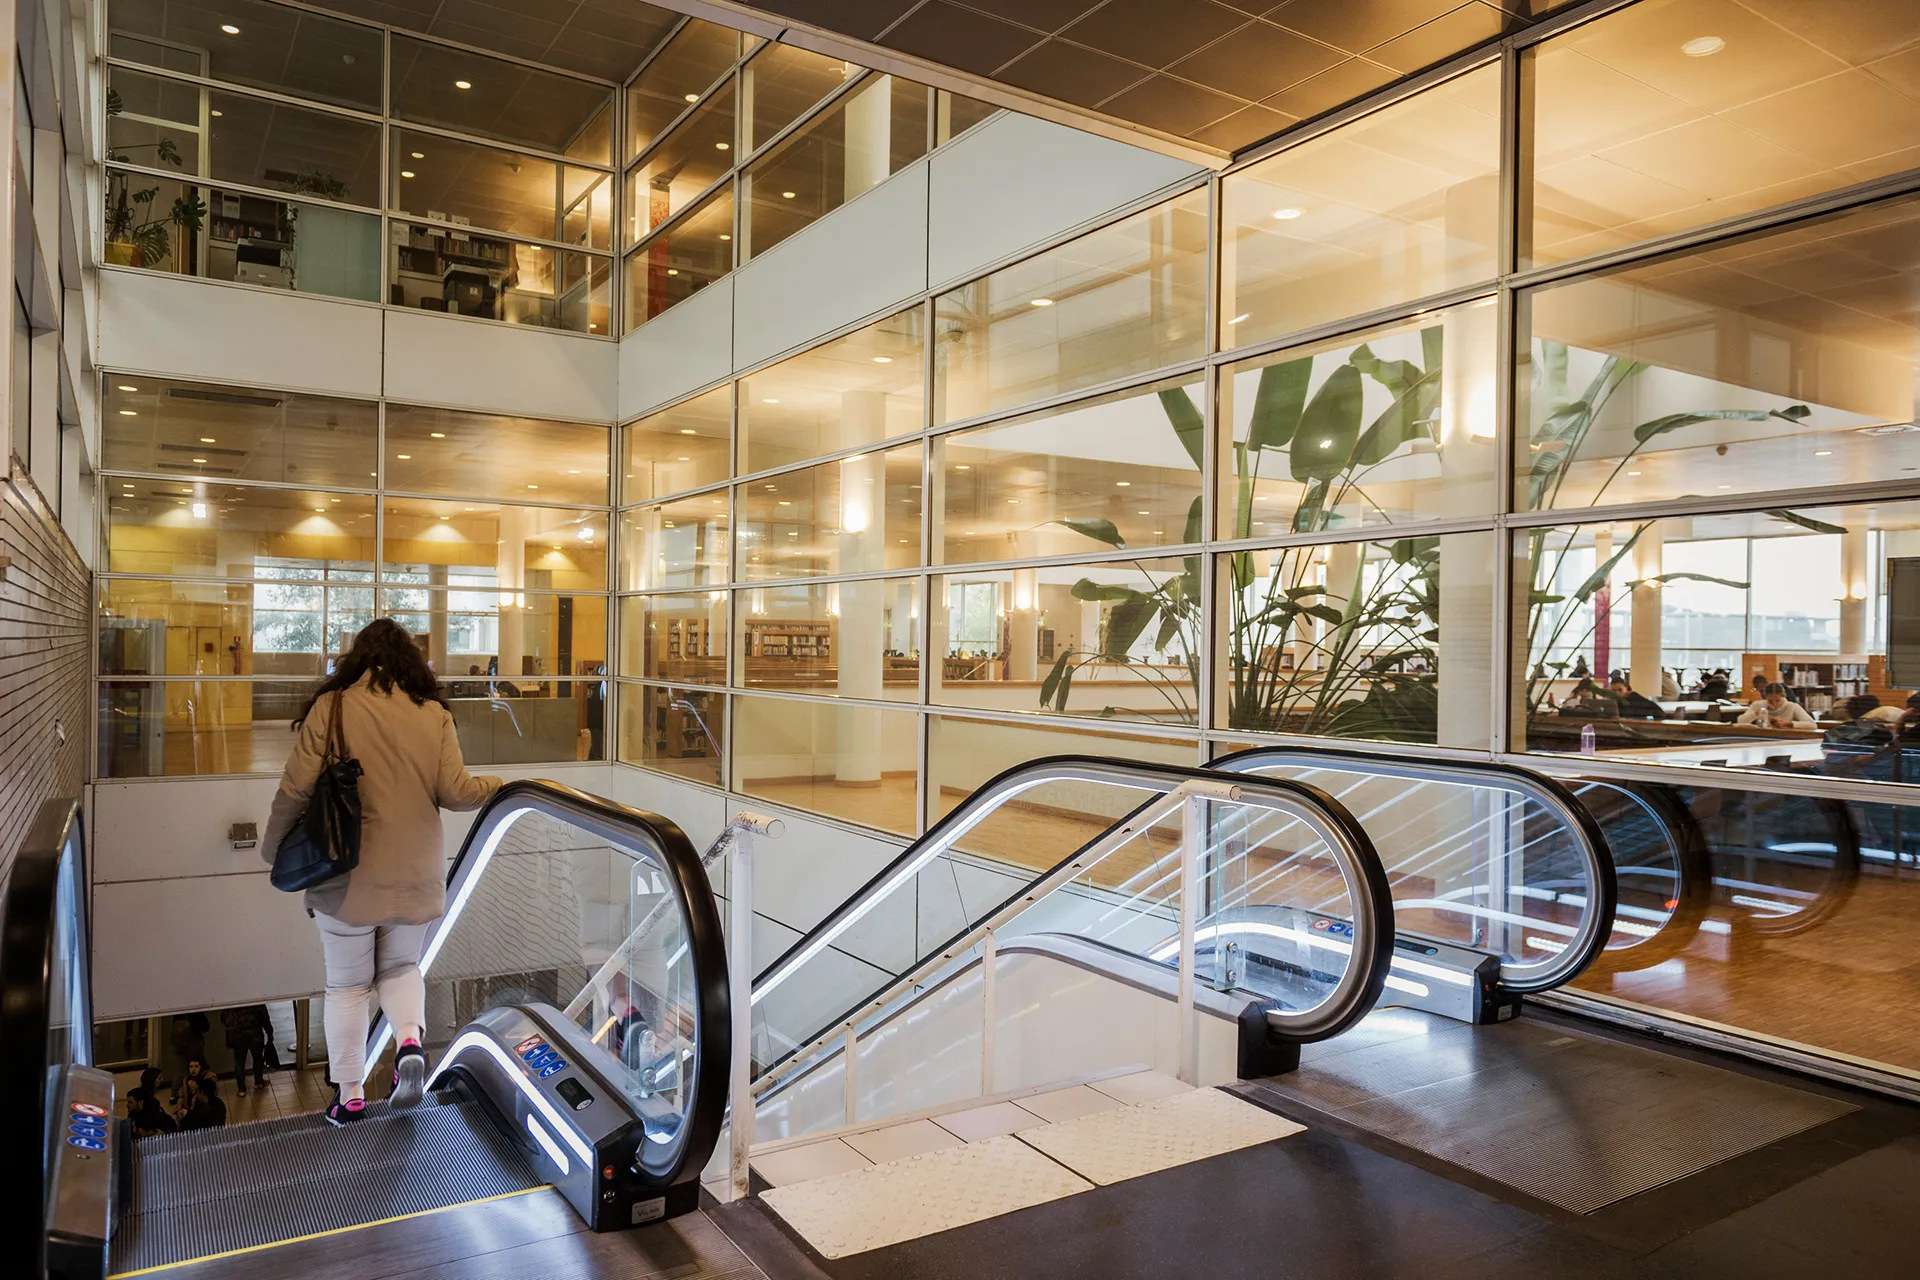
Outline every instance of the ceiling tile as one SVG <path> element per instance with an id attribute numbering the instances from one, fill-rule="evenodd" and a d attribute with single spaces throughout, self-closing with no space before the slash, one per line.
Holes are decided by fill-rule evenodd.
<path id="1" fill-rule="evenodd" d="M 1393 70 L 1360 58 L 1352 58 L 1318 75 L 1264 99 L 1263 105 L 1304 118 L 1320 114 L 1374 90 L 1399 77 Z"/>
<path id="2" fill-rule="evenodd" d="M 1920 19 L 1916 18 L 1915 5 L 1897 0 L 1745 0 L 1745 6 L 1827 51 L 1854 62 L 1865 62 L 1920 43 Z"/>
<path id="3" fill-rule="evenodd" d="M 1152 70 L 1056 39 L 1050 39 L 1001 70 L 995 78 L 1020 88 L 1082 106 L 1093 106 L 1152 74 Z"/>
<path id="4" fill-rule="evenodd" d="M 1237 99 L 1163 75 L 1157 75 L 1125 91 L 1100 106 L 1103 111 L 1163 132 L 1183 137 L 1248 105 Z"/>
<path id="5" fill-rule="evenodd" d="M 553 41 L 546 60 L 553 65 L 618 82 L 630 75 L 651 50 L 650 45 L 631 45 L 570 26 Z"/>
<path id="6" fill-rule="evenodd" d="M 1202 145 L 1214 147 L 1229 152 L 1236 152 L 1262 141 L 1297 121 L 1297 117 L 1256 104 L 1248 106 L 1191 134 L 1191 140 Z"/>
<path id="7" fill-rule="evenodd" d="M 1259 100 L 1317 74 L 1344 60 L 1342 53 L 1291 32 L 1256 21 L 1167 68 L 1170 73 L 1245 99 Z"/>
<path id="8" fill-rule="evenodd" d="M 544 45 L 557 36 L 563 24 L 545 15 L 511 11 L 475 0 L 445 0 L 436 17 L 436 27 L 458 27 L 485 32 L 523 42 Z M 574 6 L 556 7 L 548 13 L 569 17 Z"/>
<path id="9" fill-rule="evenodd" d="M 1512 20 L 1507 14 L 1489 5 L 1477 2 L 1468 4 L 1371 50 L 1368 57 L 1405 74 L 1439 63 L 1481 42 L 1502 34 Z"/>
<path id="10" fill-rule="evenodd" d="M 1353 53 L 1360 53 L 1435 19 L 1460 4 L 1461 0 L 1392 0 L 1391 4 L 1371 0 L 1295 0 L 1267 14 L 1268 19 L 1289 29 Z"/>
<path id="11" fill-rule="evenodd" d="M 523 59 L 539 61 L 546 55 L 551 43 L 550 39 L 513 37 L 457 23 L 436 20 L 431 33 L 446 40 Z"/>
<path id="12" fill-rule="evenodd" d="M 941 0 L 930 0 L 887 33 L 882 45 L 964 71 L 985 75 L 1017 57 L 1041 40 L 1031 31 Z"/>
<path id="13" fill-rule="evenodd" d="M 1103 0 L 961 0 L 965 7 L 1029 27 L 1049 32 L 1056 32 L 1097 7 Z"/>
<path id="14" fill-rule="evenodd" d="M 1160 0 L 1110 0 L 1062 33 L 1069 39 L 1143 64 L 1161 67 L 1209 44 L 1246 23 L 1246 16 L 1211 0 L 1185 0 L 1173 5 Z"/>
<path id="15" fill-rule="evenodd" d="M 862 39 L 872 40 L 915 6 L 918 0 L 757 0 L 752 7 L 776 15 L 811 24 L 817 27 Z"/>

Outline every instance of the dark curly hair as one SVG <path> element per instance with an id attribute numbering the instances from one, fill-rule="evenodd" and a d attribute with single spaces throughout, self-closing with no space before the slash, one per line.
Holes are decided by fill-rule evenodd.
<path id="1" fill-rule="evenodd" d="M 372 672 L 371 686 L 376 692 L 389 693 L 396 687 L 406 693 L 417 706 L 432 701 L 448 705 L 435 674 L 412 635 L 390 617 L 377 618 L 359 631 L 350 650 L 335 663 L 334 672 L 316 686 L 292 723 L 296 729 L 305 721 L 318 699 L 331 692 L 353 687 L 365 673 Z"/>

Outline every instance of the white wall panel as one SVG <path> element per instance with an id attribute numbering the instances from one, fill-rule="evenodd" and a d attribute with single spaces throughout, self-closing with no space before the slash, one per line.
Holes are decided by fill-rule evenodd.
<path id="1" fill-rule="evenodd" d="M 921 160 L 871 191 L 829 214 L 736 271 L 734 367 L 747 367 L 909 298 L 925 289 L 928 203 L 928 163 Z"/>
<path id="2" fill-rule="evenodd" d="M 736 811 L 720 793 L 684 783 L 660 774 L 628 766 L 611 766 L 611 788 L 607 794 L 618 802 L 662 815 L 679 825 L 699 851 L 704 852 Z"/>
<path id="3" fill-rule="evenodd" d="M 618 343 L 619 416 L 623 421 L 678 398 L 687 392 L 727 376 L 733 369 L 734 276 L 725 277 L 649 322 Z"/>
<path id="4" fill-rule="evenodd" d="M 294 390 L 377 396 L 381 387 L 382 310 L 376 307 L 247 286 L 229 286 L 155 272 L 104 269 L 99 272 L 99 367 Z"/>
<path id="5" fill-rule="evenodd" d="M 610 423 L 617 417 L 617 346 L 585 336 L 530 327 L 458 320 L 431 313 L 395 309 L 385 312 L 385 394 L 392 399 L 500 412 Z"/>
<path id="6" fill-rule="evenodd" d="M 275 890 L 264 869 L 255 874 L 210 876 L 96 886 L 93 901 L 95 1014 L 101 1021 L 310 995 L 325 986 L 320 946 L 314 923 L 305 914 L 301 896 Z"/>
<path id="7" fill-rule="evenodd" d="M 1160 154 L 1027 116 L 1002 114 L 931 157 L 928 271 L 930 284 L 944 285 L 978 273 L 983 267 L 1177 181 L 1203 172 L 1199 167 Z"/>

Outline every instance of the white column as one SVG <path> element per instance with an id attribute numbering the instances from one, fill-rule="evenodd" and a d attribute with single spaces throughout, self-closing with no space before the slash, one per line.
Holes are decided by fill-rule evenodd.
<path id="1" fill-rule="evenodd" d="M 891 145 L 891 116 L 892 80 L 890 76 L 879 76 L 857 90 L 844 109 L 845 137 L 844 196 L 848 202 L 877 186 L 889 176 Z"/>
<path id="2" fill-rule="evenodd" d="M 1860 657 L 1867 653 L 1871 640 L 1867 633 L 1868 611 L 1868 592 L 1870 580 L 1869 555 L 1869 533 L 1866 520 L 1851 522 L 1841 540 L 1840 654 L 1845 657 Z"/>
<path id="3" fill-rule="evenodd" d="M 884 579 L 838 584 L 837 689 L 842 697 L 878 700 L 882 696 L 885 590 Z M 840 469 L 839 568 L 842 572 L 865 572 L 885 567 L 884 457 L 876 452 L 843 459 Z M 842 707 L 836 714 L 836 782 L 854 785 L 878 785 L 881 779 L 881 712 L 867 707 Z M 843 400 L 843 422 L 876 410 L 880 398 L 869 392 L 854 392 Z"/>
<path id="4" fill-rule="evenodd" d="M 1489 743 L 1494 691 L 1492 619 L 1494 615 L 1494 538 L 1487 534 L 1443 536 L 1440 543 L 1437 743 L 1448 746 L 1483 747 Z M 1444 319 L 1440 434 L 1441 510 L 1448 516 L 1482 516 L 1492 512 L 1491 480 L 1496 463 L 1494 410 L 1496 309 L 1490 305 L 1450 309 Z"/>
<path id="5" fill-rule="evenodd" d="M 533 531 L 533 513 L 525 508 L 502 506 L 499 510 L 496 567 L 500 602 L 498 624 L 499 646 L 498 665 L 500 677 L 511 679 L 520 675 L 524 645 L 526 543 Z"/>
<path id="6" fill-rule="evenodd" d="M 1641 534 L 1633 549 L 1633 580 L 1639 583 L 1632 591 L 1632 603 L 1629 681 L 1635 689 L 1650 696 L 1658 696 L 1662 658 L 1662 603 L 1660 586 L 1648 580 L 1662 574 L 1664 531 L 1661 521 L 1653 521 Z M 1595 670 L 1595 681 L 1604 681 L 1608 673 Z"/>
<path id="7" fill-rule="evenodd" d="M 1020 568 L 1012 573 L 1012 596 L 1009 635 L 1010 651 L 1009 680 L 1029 681 L 1038 679 L 1038 649 L 1040 610 L 1038 596 L 1037 570 Z"/>

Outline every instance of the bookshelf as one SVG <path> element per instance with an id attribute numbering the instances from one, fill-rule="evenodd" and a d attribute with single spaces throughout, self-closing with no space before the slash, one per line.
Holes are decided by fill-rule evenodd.
<path id="1" fill-rule="evenodd" d="M 824 622 L 749 620 L 744 625 L 746 647 L 745 656 L 751 659 L 774 659 L 798 662 L 823 663 L 833 660 L 833 624 Z"/>

